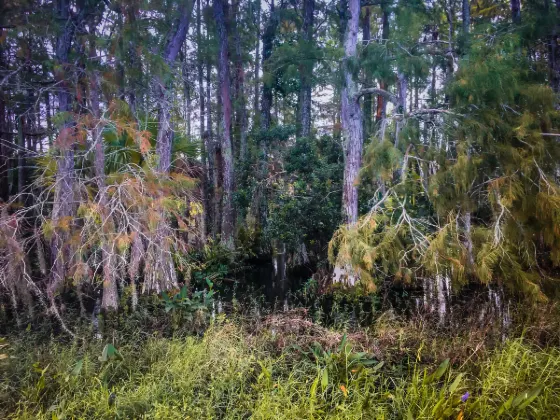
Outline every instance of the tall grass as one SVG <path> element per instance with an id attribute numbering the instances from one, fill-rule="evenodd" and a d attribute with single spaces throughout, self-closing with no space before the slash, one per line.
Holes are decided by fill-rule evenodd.
<path id="1" fill-rule="evenodd" d="M 250 334 L 237 323 L 222 321 L 214 323 L 201 338 L 163 338 L 154 336 L 141 341 L 122 342 L 115 353 L 102 342 L 34 345 L 22 340 L 13 340 L 2 352 L 10 356 L 1 361 L 0 417 L 19 419 L 124 419 L 137 418 L 172 419 L 194 418 L 261 419 L 435 419 L 439 418 L 464 419 L 524 418 L 545 419 L 560 418 L 560 351 L 555 348 L 539 349 L 520 339 L 508 341 L 500 348 L 489 352 L 475 364 L 467 363 L 457 367 L 448 361 L 426 366 L 411 356 L 408 365 L 396 365 L 389 361 L 382 364 L 354 350 L 351 344 L 312 353 L 306 348 L 285 347 L 281 352 L 273 348 L 274 340 L 270 333 Z"/>

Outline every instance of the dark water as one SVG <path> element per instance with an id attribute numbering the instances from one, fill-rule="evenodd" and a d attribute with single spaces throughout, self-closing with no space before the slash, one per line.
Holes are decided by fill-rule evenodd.
<path id="1" fill-rule="evenodd" d="M 428 317 L 443 327 L 458 327 L 467 319 L 472 323 L 489 324 L 497 325 L 506 332 L 511 323 L 510 300 L 501 288 L 490 288 L 480 285 L 470 285 L 459 290 L 453 290 L 450 278 L 446 276 L 419 278 L 410 284 L 404 284 L 388 279 L 380 285 L 376 294 L 367 296 L 344 291 L 338 292 L 317 293 L 311 278 L 317 269 L 313 265 L 287 268 L 282 255 L 278 255 L 272 260 L 253 260 L 248 269 L 236 275 L 236 282 L 220 292 L 220 307 L 227 307 L 234 297 L 243 307 L 258 313 L 268 313 L 276 311 L 285 311 L 296 308 L 307 308 L 310 317 L 326 325 L 339 326 L 343 324 L 358 326 L 371 324 L 379 314 L 389 310 L 404 318 L 419 316 Z"/>

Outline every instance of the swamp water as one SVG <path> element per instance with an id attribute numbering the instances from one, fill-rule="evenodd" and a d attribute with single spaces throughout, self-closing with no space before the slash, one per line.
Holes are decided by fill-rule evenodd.
<path id="1" fill-rule="evenodd" d="M 238 274 L 234 282 L 221 291 L 214 307 L 214 313 L 228 312 L 234 300 L 253 314 L 259 316 L 274 312 L 288 311 L 299 308 L 306 308 L 308 315 L 315 321 L 328 326 L 346 326 L 357 327 L 371 324 L 381 313 L 391 310 L 395 315 L 408 319 L 419 316 L 433 318 L 441 328 L 460 328 L 466 319 L 481 326 L 491 325 L 500 330 L 504 339 L 511 324 L 511 303 L 503 289 L 497 287 L 491 288 L 479 285 L 470 285 L 458 291 L 452 289 L 451 280 L 448 276 L 440 275 L 433 277 L 418 278 L 411 284 L 402 284 L 389 279 L 380 285 L 377 294 L 369 296 L 343 292 L 317 293 L 318 284 L 312 277 L 317 268 L 310 266 L 301 266 L 294 268 L 287 268 L 284 254 L 278 254 L 270 261 L 254 261 L 251 268 Z"/>

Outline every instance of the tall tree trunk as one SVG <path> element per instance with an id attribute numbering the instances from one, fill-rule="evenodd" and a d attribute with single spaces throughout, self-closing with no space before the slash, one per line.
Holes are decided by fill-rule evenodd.
<path id="1" fill-rule="evenodd" d="M 118 34 L 116 60 L 116 74 L 118 93 L 118 97 L 121 101 L 125 101 L 125 68 L 124 61 L 125 57 L 124 46 L 124 27 L 123 8 L 118 6 L 117 15 L 117 22 Z"/>
<path id="2" fill-rule="evenodd" d="M 58 97 L 59 112 L 63 115 L 63 124 L 58 137 L 55 143 L 55 147 L 58 153 L 56 179 L 52 217 L 55 226 L 64 219 L 72 217 L 74 205 L 73 173 L 74 169 L 74 131 L 73 122 L 70 114 L 72 110 L 72 101 L 68 81 L 69 55 L 76 25 L 71 18 L 69 0 L 57 0 L 57 18 L 62 23 L 62 28 L 57 40 L 55 53 L 57 65 L 56 79 L 60 82 Z M 52 262 L 50 283 L 48 289 L 48 293 L 53 309 L 55 309 L 54 300 L 55 293 L 62 283 L 65 275 L 65 264 L 64 245 L 67 235 L 62 229 L 55 229 L 51 244 L 51 254 Z"/>
<path id="3" fill-rule="evenodd" d="M 377 95 L 376 121 L 383 124 L 386 117 L 386 112 L 387 104 L 385 98 L 381 95 Z M 382 42 L 387 42 L 389 37 L 389 32 L 390 28 L 389 23 L 389 11 L 387 6 L 383 6 L 382 17 Z M 380 79 L 379 86 L 381 90 L 387 90 L 387 86 L 386 81 Z M 383 136 L 384 130 L 382 130 L 382 135 L 380 141 L 384 141 Z"/>
<path id="4" fill-rule="evenodd" d="M 156 151 L 159 157 L 158 170 L 163 173 L 169 172 L 171 164 L 172 138 L 171 117 L 171 97 L 170 86 L 165 85 L 161 77 L 156 77 L 155 82 L 159 101 L 158 128 Z M 173 66 L 185 40 L 188 30 L 194 4 L 192 0 L 185 0 L 180 10 L 180 15 L 174 31 L 173 35 L 169 40 L 165 48 L 163 57 L 165 62 L 169 68 Z"/>
<path id="5" fill-rule="evenodd" d="M 228 53 L 228 37 L 225 18 L 226 0 L 214 0 L 214 16 L 218 33 L 219 54 L 218 59 L 218 68 L 219 96 L 222 102 L 220 117 L 221 133 L 220 139 L 221 159 L 223 185 L 222 208 L 221 241 L 223 245 L 230 249 L 234 248 L 234 209 L 233 204 L 234 182 L 234 165 L 231 135 L 231 117 L 232 111 L 230 85 L 230 79 Z"/>
<path id="6" fill-rule="evenodd" d="M 9 196 L 8 170 L 9 160 L 8 154 L 10 150 L 4 142 L 0 142 L 0 200 L 7 201 Z M 3 87 L 0 91 L 0 131 L 3 137 L 7 140 L 8 135 L 7 118 L 6 95 Z M 4 67 L 4 51 L 2 45 L 0 45 L 0 67 Z M 0 38 L 3 34 L 3 29 L 0 27 Z"/>
<path id="7" fill-rule="evenodd" d="M 253 127 L 257 127 L 258 123 L 259 113 L 259 79 L 260 57 L 260 35 L 261 5 L 261 1 L 256 1 L 257 11 L 256 22 L 256 26 L 257 30 L 256 37 L 255 58 L 254 65 L 254 93 L 253 102 L 254 100 L 253 109 Z"/>
<path id="8" fill-rule="evenodd" d="M 262 229 L 265 226 L 267 217 L 267 202 L 265 181 L 268 175 L 268 149 L 266 132 L 271 128 L 272 117 L 271 113 L 273 98 L 272 82 L 263 80 L 262 87 L 260 118 L 259 150 L 260 158 L 258 164 L 258 173 L 259 183 L 257 189 L 255 203 L 256 218 L 258 224 Z M 274 39 L 279 21 L 275 8 L 274 0 L 270 4 L 269 17 L 263 34 L 262 67 L 263 73 L 269 71 L 268 66 L 268 61 L 272 55 Z"/>
<path id="9" fill-rule="evenodd" d="M 142 290 L 154 291 L 158 293 L 162 290 L 167 290 L 178 287 L 177 276 L 171 252 L 170 245 L 167 239 L 170 235 L 169 226 L 162 214 L 162 219 L 156 226 L 153 239 L 148 246 L 146 266 L 150 268 L 145 274 L 145 279 Z M 171 168 L 172 142 L 173 134 L 171 124 L 171 102 L 172 92 L 171 85 L 164 83 L 161 75 L 154 78 L 156 91 L 159 103 L 158 122 L 158 131 L 156 143 L 156 152 L 159 159 L 157 169 L 160 175 L 166 176 Z M 179 11 L 179 18 L 174 26 L 174 30 L 165 47 L 163 54 L 163 59 L 169 68 L 173 67 L 187 35 L 194 4 L 193 0 L 184 0 Z"/>
<path id="10" fill-rule="evenodd" d="M 128 42 L 127 55 L 130 68 L 128 72 L 128 83 L 129 87 L 128 92 L 128 101 L 131 112 L 137 119 L 138 101 L 138 91 L 140 86 L 139 79 L 142 71 L 141 62 L 136 49 L 136 41 L 131 37 Z M 125 25 L 130 32 L 135 33 L 139 30 L 137 22 L 138 6 L 136 2 L 124 2 L 123 6 L 125 9 Z"/>
<path id="11" fill-rule="evenodd" d="M 211 231 L 214 238 L 220 233 L 221 218 L 220 213 L 220 206 L 218 184 L 218 178 L 219 172 L 218 163 L 216 160 L 216 143 L 214 136 L 212 118 L 211 86 L 212 74 L 212 66 L 209 57 L 206 66 L 206 117 L 207 135 L 206 137 L 210 176 L 209 180 L 211 181 L 211 194 L 212 220 Z"/>
<path id="12" fill-rule="evenodd" d="M 242 17 L 239 8 L 240 0 L 234 0 L 232 8 L 231 18 L 234 31 L 235 59 L 234 57 L 235 69 L 235 130 L 238 140 L 238 157 L 241 162 L 245 162 L 247 158 L 247 103 L 244 84 L 245 82 L 245 73 L 243 65 L 243 57 L 241 41 L 240 30 L 242 23 Z"/>
<path id="13" fill-rule="evenodd" d="M 359 26 L 360 0 L 348 0 L 350 16 L 346 26 L 344 45 L 344 52 L 343 71 L 344 83 L 341 94 L 341 104 L 342 126 L 345 143 L 345 158 L 343 188 L 343 211 L 346 224 L 353 224 L 357 222 L 358 216 L 358 188 L 356 184 L 360 168 L 363 142 L 362 121 L 362 115 L 358 100 L 356 96 L 358 89 L 351 67 L 351 61 L 355 60 L 357 52 L 357 38 Z"/>
<path id="14" fill-rule="evenodd" d="M 182 49 L 180 53 L 181 68 L 183 84 L 183 94 L 185 101 L 185 118 L 187 126 L 187 137 L 191 137 L 191 117 L 192 112 L 191 107 L 191 101 L 192 103 L 191 94 L 192 89 L 191 85 L 190 76 L 187 63 L 186 54 Z"/>
<path id="15" fill-rule="evenodd" d="M 372 133 L 372 122 L 373 100 L 373 94 L 365 94 L 363 101 L 363 123 L 364 139 L 367 141 L 370 137 Z M 371 14 L 370 7 L 366 7 L 363 15 L 362 22 L 363 44 L 366 49 L 371 40 L 371 26 L 370 22 L 371 18 Z M 373 84 L 370 76 L 366 74 L 365 81 L 365 86 L 370 86 Z"/>
<path id="16" fill-rule="evenodd" d="M 560 33 L 559 35 L 560 28 L 560 24 L 557 23 L 553 28 L 551 36 L 549 42 L 549 57 L 550 79 L 550 84 L 553 90 L 558 94 L 560 94 Z M 557 21 L 558 23 L 560 20 L 560 0 L 555 0 Z"/>
<path id="17" fill-rule="evenodd" d="M 300 73 L 300 79 L 301 85 L 298 100 L 298 132 L 301 137 L 309 137 L 311 130 L 312 86 L 312 79 L 314 60 L 308 58 L 303 60 L 299 67 Z M 310 51 L 314 48 L 313 43 L 313 21 L 315 5 L 315 0 L 303 0 L 303 21 L 301 37 L 302 46 L 304 51 Z"/>
<path id="18" fill-rule="evenodd" d="M 512 21 L 517 24 L 521 22 L 521 7 L 520 0 L 511 0 Z"/>
<path id="19" fill-rule="evenodd" d="M 25 186 L 25 160 L 26 150 L 24 129 L 25 123 L 25 118 L 22 114 L 17 117 L 18 137 L 17 147 L 18 181 L 18 200 L 21 205 L 25 204 L 24 203 L 23 191 Z"/>
<path id="20" fill-rule="evenodd" d="M 89 89 L 91 110 L 95 121 L 95 127 L 93 131 L 94 165 L 94 170 L 98 188 L 98 200 L 100 212 L 101 224 L 101 244 L 103 271 L 103 291 L 101 307 L 103 311 L 116 311 L 118 308 L 118 293 L 116 277 L 116 258 L 115 251 L 113 247 L 114 242 L 111 237 L 114 230 L 114 226 L 110 216 L 107 200 L 106 180 L 105 171 L 105 156 L 104 145 L 102 135 L 103 128 L 101 124 L 100 97 L 100 85 L 98 72 L 94 69 L 89 77 L 90 83 Z M 95 43 L 96 38 L 95 29 L 95 22 L 92 22 L 90 32 L 89 59 L 93 66 L 97 65 L 98 58 Z"/>
<path id="21" fill-rule="evenodd" d="M 465 35 L 469 34 L 470 30 L 470 0 L 462 0 L 462 16 L 463 32 Z"/>
<path id="22" fill-rule="evenodd" d="M 398 71 L 397 76 L 397 92 L 398 90 L 397 99 L 398 99 L 396 113 L 400 115 L 396 118 L 395 141 L 395 147 L 397 147 L 399 142 L 400 133 L 404 124 L 405 120 L 406 110 L 407 110 L 406 103 L 408 91 L 408 80 L 406 75 L 402 71 Z"/>
<path id="23" fill-rule="evenodd" d="M 205 97 L 203 79 L 204 79 L 202 57 L 202 45 L 201 22 L 202 18 L 201 13 L 201 0 L 197 0 L 197 27 L 196 31 L 197 47 L 197 67 L 198 83 L 199 105 L 199 119 L 200 129 L 199 133 L 202 146 L 202 161 L 204 172 L 202 190 L 202 198 L 204 217 L 202 232 L 203 238 L 201 239 L 205 242 L 209 226 L 211 226 L 211 210 L 209 207 L 209 199 L 210 189 L 209 183 L 212 178 L 213 168 L 209 164 L 208 149 L 209 151 L 208 136 L 205 129 Z"/>

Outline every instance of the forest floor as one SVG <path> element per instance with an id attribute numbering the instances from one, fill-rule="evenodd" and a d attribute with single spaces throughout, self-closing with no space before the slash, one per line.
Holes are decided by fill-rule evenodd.
<path id="1" fill-rule="evenodd" d="M 548 419 L 560 418 L 560 350 L 557 343 L 559 331 L 555 310 L 533 320 L 508 338 L 503 338 L 490 328 L 463 327 L 444 331 L 425 319 L 402 320 L 390 313 L 381 314 L 371 327 L 345 332 L 325 328 L 310 321 L 303 309 L 259 318 L 244 319 L 240 316 L 217 316 L 200 334 L 166 335 L 156 331 L 146 332 L 131 323 L 105 339 L 71 340 L 55 337 L 39 339 L 32 333 L 6 338 L 0 344 L 0 417 L 24 419 L 128 419 L 137 418 L 180 419 L 195 418 L 315 419 L 324 418 L 349 419 L 480 419 L 513 418 Z"/>

